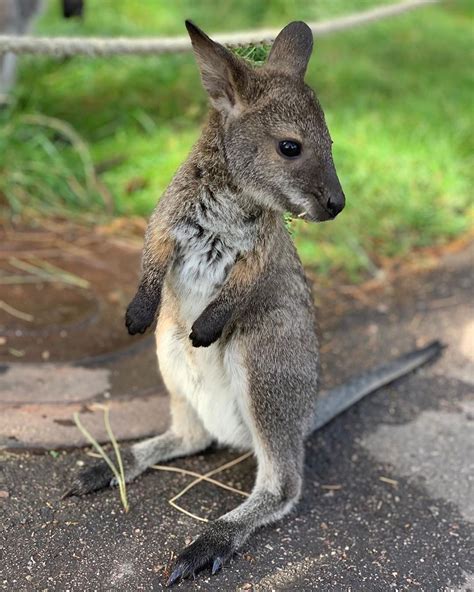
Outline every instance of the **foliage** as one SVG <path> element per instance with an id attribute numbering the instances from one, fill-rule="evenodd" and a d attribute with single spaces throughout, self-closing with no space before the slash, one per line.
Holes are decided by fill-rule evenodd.
<path id="1" fill-rule="evenodd" d="M 472 213 L 471 191 L 473 142 L 470 127 L 472 116 L 472 8 L 468 1 L 430 7 L 381 22 L 317 39 L 307 79 L 317 89 L 333 137 L 335 160 L 347 198 L 347 208 L 336 221 L 322 226 L 294 222 L 294 234 L 303 260 L 325 274 L 340 269 L 354 277 L 378 264 L 380 257 L 404 254 L 414 248 L 447 240 L 467 231 Z M 41 211 L 104 212 L 104 185 L 108 188 L 116 215 L 148 214 L 197 137 L 207 108 L 191 54 L 150 58 L 126 57 L 93 60 L 81 57 L 62 61 L 33 57 L 23 57 L 13 105 L 0 115 L 0 194 L 15 211 L 32 204 Z M 182 1 L 174 3 L 152 0 L 89 0 L 84 22 L 61 21 L 54 2 L 38 24 L 40 34 L 87 35 L 184 35 L 183 19 L 190 17 L 208 31 L 230 31 L 280 25 L 295 19 L 315 20 L 370 7 L 375 1 L 321 0 L 314 4 L 299 0 L 227 0 L 219 3 Z M 57 130 L 31 123 L 31 116 L 45 116 L 66 122 L 81 137 L 100 176 L 100 183 L 92 183 L 76 140 Z M 247 58 L 263 60 L 263 49 L 243 50 Z"/>

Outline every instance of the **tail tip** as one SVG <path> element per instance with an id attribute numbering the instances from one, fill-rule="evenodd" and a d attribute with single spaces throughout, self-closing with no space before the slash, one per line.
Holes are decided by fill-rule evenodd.
<path id="1" fill-rule="evenodd" d="M 437 339 L 430 342 L 426 345 L 419 349 L 417 353 L 420 354 L 425 354 L 427 360 L 435 359 L 439 357 L 448 346 L 447 344 L 442 342 L 442 341 Z"/>

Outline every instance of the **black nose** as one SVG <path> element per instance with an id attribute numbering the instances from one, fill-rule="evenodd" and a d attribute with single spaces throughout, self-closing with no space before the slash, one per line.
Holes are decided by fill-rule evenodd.
<path id="1" fill-rule="evenodd" d="M 329 198 L 326 204 L 326 207 L 333 217 L 336 217 L 343 209 L 345 205 L 345 197 L 343 192 L 341 191 L 337 196 L 333 196 Z"/>

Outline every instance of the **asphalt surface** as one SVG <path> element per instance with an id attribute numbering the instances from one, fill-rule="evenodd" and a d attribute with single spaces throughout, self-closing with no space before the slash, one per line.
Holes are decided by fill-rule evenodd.
<path id="1" fill-rule="evenodd" d="M 247 542 L 239 555 L 214 578 L 204 571 L 196 580 L 179 583 L 177 590 L 332 591 L 420 591 L 474 591 L 473 567 L 474 473 L 474 339 L 472 250 L 447 258 L 440 267 L 426 273 L 398 278 L 367 297 L 355 299 L 349 311 L 342 315 L 323 310 L 323 366 L 326 385 L 334 384 L 346 377 L 436 336 L 449 345 L 441 360 L 367 398 L 307 440 L 305 482 L 302 499 L 295 511 L 276 525 L 262 529 Z M 0 588 L 11 591 L 134 591 L 162 589 L 173 555 L 202 530 L 202 524 L 172 508 L 167 501 L 191 480 L 182 474 L 150 471 L 129 486 L 130 513 L 122 513 L 116 490 L 60 501 L 60 496 L 80 464 L 90 461 L 83 450 L 39 454 L 3 452 L 0 456 Z M 238 495 L 201 483 L 179 501 L 187 510 L 214 519 L 240 502 Z M 234 452 L 214 450 L 174 464 L 203 474 L 238 455 Z M 222 480 L 245 491 L 251 490 L 255 463 L 250 459 L 218 476 Z"/>

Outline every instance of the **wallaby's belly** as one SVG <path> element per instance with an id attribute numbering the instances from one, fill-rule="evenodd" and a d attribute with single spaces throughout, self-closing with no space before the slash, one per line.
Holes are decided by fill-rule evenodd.
<path id="1" fill-rule="evenodd" d="M 193 348 L 185 330 L 166 315 L 166 311 L 162 311 L 157 328 L 157 351 L 159 367 L 165 383 L 169 391 L 186 398 L 196 411 L 206 429 L 218 443 L 242 449 L 248 449 L 252 446 L 250 433 L 243 418 L 240 405 L 246 398 L 246 373 L 241 361 L 239 353 L 235 343 L 229 343 L 224 349 L 217 343 L 207 348 Z"/>

